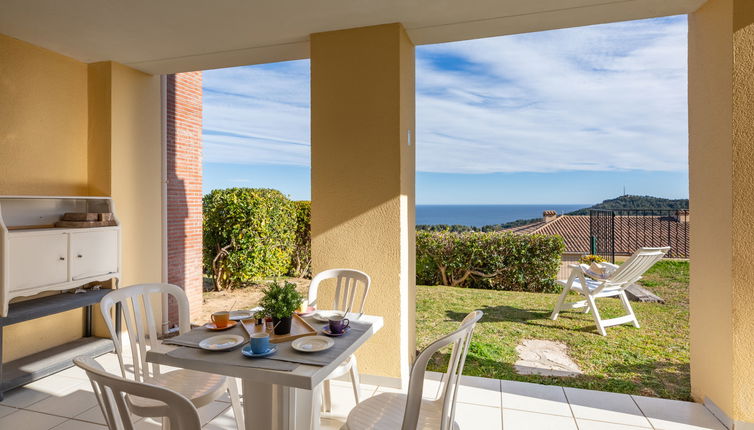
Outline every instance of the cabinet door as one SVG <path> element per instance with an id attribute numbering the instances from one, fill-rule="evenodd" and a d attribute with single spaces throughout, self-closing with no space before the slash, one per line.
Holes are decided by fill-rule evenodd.
<path id="1" fill-rule="evenodd" d="M 9 238 L 9 290 L 14 291 L 66 282 L 68 278 L 68 235 L 63 233 L 58 233 L 47 235 L 34 235 L 13 237 Z"/>
<path id="2" fill-rule="evenodd" d="M 71 233 L 71 276 L 74 281 L 87 278 L 118 272 L 118 232 L 115 230 L 103 230 L 101 231 L 95 231 Z"/>

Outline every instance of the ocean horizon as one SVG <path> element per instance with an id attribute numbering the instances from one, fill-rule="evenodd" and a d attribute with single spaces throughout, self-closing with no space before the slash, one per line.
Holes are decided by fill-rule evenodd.
<path id="1" fill-rule="evenodd" d="M 554 210 L 559 214 L 566 213 L 591 206 L 591 204 L 538 204 L 534 205 L 520 204 L 500 204 L 498 205 L 416 205 L 416 225 L 435 225 L 439 224 L 456 225 L 463 225 L 477 227 L 488 225 L 500 224 L 521 219 L 541 218 L 544 210 Z"/>

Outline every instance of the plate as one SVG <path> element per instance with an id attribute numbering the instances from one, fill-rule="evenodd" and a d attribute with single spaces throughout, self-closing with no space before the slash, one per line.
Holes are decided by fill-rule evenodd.
<path id="1" fill-rule="evenodd" d="M 219 335 L 210 337 L 200 342 L 199 347 L 206 350 L 215 351 L 223 351 L 235 348 L 237 346 L 245 342 L 244 336 L 228 334 L 226 335 Z"/>
<path id="2" fill-rule="evenodd" d="M 237 324 L 239 324 L 235 321 L 230 321 L 228 325 L 222 328 L 217 327 L 215 323 L 211 322 L 205 324 L 204 327 L 210 330 L 215 331 L 221 331 L 226 330 L 233 327 Z"/>
<path id="3" fill-rule="evenodd" d="M 313 312 L 312 317 L 316 320 L 322 322 L 328 322 L 331 317 L 338 316 L 344 316 L 345 312 L 334 310 L 321 310 Z"/>
<path id="4" fill-rule="evenodd" d="M 239 321 L 245 319 L 252 318 L 253 316 L 252 312 L 247 310 L 235 310 L 230 312 L 230 319 L 234 321 Z"/>
<path id="5" fill-rule="evenodd" d="M 243 355 L 251 358 L 255 358 L 264 357 L 274 354 L 278 349 L 276 345 L 272 345 L 265 353 L 257 354 L 251 351 L 251 346 L 247 344 L 247 345 L 243 347 L 241 351 Z"/>
<path id="6" fill-rule="evenodd" d="M 323 334 L 333 337 L 338 337 L 348 333 L 350 331 L 350 327 L 346 327 L 344 331 L 343 332 L 338 334 L 334 333 L 331 332 L 329 326 L 324 326 L 322 329 Z"/>
<path id="7" fill-rule="evenodd" d="M 318 352 L 327 350 L 334 345 L 333 339 L 322 336 L 306 336 L 293 340 L 290 346 L 294 349 L 301 352 Z"/>

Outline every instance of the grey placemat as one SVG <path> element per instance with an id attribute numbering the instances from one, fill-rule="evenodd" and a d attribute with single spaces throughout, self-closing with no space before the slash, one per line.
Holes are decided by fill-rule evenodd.
<path id="1" fill-rule="evenodd" d="M 185 346 L 195 348 L 199 348 L 199 343 L 205 339 L 216 335 L 229 334 L 242 335 L 246 340 L 250 339 L 246 331 L 239 322 L 235 327 L 221 331 L 213 331 L 203 327 L 196 327 L 187 333 L 163 340 L 162 344 Z"/>
<path id="2" fill-rule="evenodd" d="M 350 321 L 350 329 L 348 333 L 339 337 L 332 337 L 335 343 L 331 348 L 325 351 L 305 353 L 294 350 L 291 345 L 291 342 L 285 342 L 277 344 L 278 350 L 275 354 L 269 357 L 269 360 L 274 360 L 305 364 L 324 366 L 329 364 L 333 361 L 356 340 L 371 328 L 371 323 L 355 321 Z M 304 318 L 313 328 L 319 332 L 328 323 L 319 322 L 308 316 L 308 318 Z"/>
<path id="3" fill-rule="evenodd" d="M 193 361 L 216 362 L 221 362 L 226 365 L 257 368 L 270 370 L 285 371 L 291 371 L 298 367 L 297 363 L 282 361 L 276 361 L 265 358 L 249 358 L 242 355 L 239 347 L 229 351 L 220 352 L 216 351 L 207 351 L 200 349 L 188 347 L 180 347 L 166 353 L 167 355 L 174 358 Z"/>

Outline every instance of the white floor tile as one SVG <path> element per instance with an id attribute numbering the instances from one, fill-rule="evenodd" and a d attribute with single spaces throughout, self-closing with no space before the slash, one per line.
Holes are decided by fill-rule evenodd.
<path id="1" fill-rule="evenodd" d="M 102 425 L 98 425 L 86 422 L 79 421 L 75 420 L 69 420 L 53 428 L 52 430 L 106 430 L 106 427 Z"/>
<path id="2" fill-rule="evenodd" d="M 500 380 L 486 378 L 465 376 L 461 378 L 457 399 L 458 402 L 501 408 L 501 403 Z"/>
<path id="3" fill-rule="evenodd" d="M 625 394 L 595 391 L 571 388 L 564 388 L 566 396 L 571 406 L 573 413 L 576 418 L 613 423 L 646 428 L 651 428 L 649 421 L 643 415 L 641 411 L 631 397 Z"/>
<path id="4" fill-rule="evenodd" d="M 503 427 L 506 430 L 555 430 L 578 430 L 575 421 L 572 417 L 534 413 L 526 411 L 503 409 L 502 413 Z"/>
<path id="5" fill-rule="evenodd" d="M 611 423 L 599 421 L 593 421 L 589 420 L 577 419 L 578 430 L 643 430 L 647 428 L 641 427 L 632 426 L 621 424 Z"/>
<path id="6" fill-rule="evenodd" d="M 332 408 L 331 413 L 325 415 L 325 417 L 332 418 L 343 418 L 347 416 L 350 411 L 356 404 L 351 383 L 345 384 L 339 382 L 331 384 Z M 363 384 L 362 383 L 360 393 L 360 400 L 364 400 L 373 396 L 377 390 L 375 386 Z"/>
<path id="7" fill-rule="evenodd" d="M 704 429 L 725 430 L 725 428 L 702 404 L 696 403 L 639 396 L 632 396 L 642 411 L 649 419 L 651 423 L 656 429 L 671 430 L 699 430 Z"/>
<path id="8" fill-rule="evenodd" d="M 66 421 L 66 418 L 29 411 L 23 410 L 19 410 L 0 419 L 0 429 L 7 429 L 44 430 L 48 430 Z"/>
<path id="9" fill-rule="evenodd" d="M 38 402 L 32 404 L 26 407 L 27 409 L 39 412 L 71 418 L 88 410 L 97 405 L 97 400 L 93 393 L 87 391 L 77 386 L 68 393 L 59 395 L 52 395 Z M 86 384 L 82 380 L 81 385 Z"/>
<path id="10" fill-rule="evenodd" d="M 207 424 L 203 426 L 203 429 L 208 430 L 219 430 L 236 429 L 236 422 L 232 410 L 229 408 L 223 412 L 212 420 Z"/>
<path id="11" fill-rule="evenodd" d="M 0 406 L 0 418 L 1 418 L 11 413 L 16 411 L 17 409 L 12 407 L 1 405 Z"/>
<path id="12" fill-rule="evenodd" d="M 161 430 L 162 427 L 161 422 L 162 421 L 151 418 L 144 418 L 134 423 L 134 430 Z M 234 427 L 225 427 L 227 429 Z"/>
<path id="13" fill-rule="evenodd" d="M 97 405 L 74 417 L 76 420 L 80 420 L 89 422 L 97 424 L 105 425 L 106 423 L 100 407 L 101 406 Z"/>
<path id="14" fill-rule="evenodd" d="M 330 419 L 324 418 L 320 420 L 320 430 L 340 430 L 344 423 L 345 423 L 345 419 Z"/>
<path id="15" fill-rule="evenodd" d="M 455 411 L 455 420 L 461 429 L 502 429 L 502 424 L 501 409 L 496 407 L 491 407 L 472 404 L 461 403 L 457 403 Z"/>
<path id="16" fill-rule="evenodd" d="M 502 407 L 508 409 L 514 409 L 547 414 L 567 416 L 572 416 L 571 410 L 562 387 L 514 381 L 502 380 Z"/>

